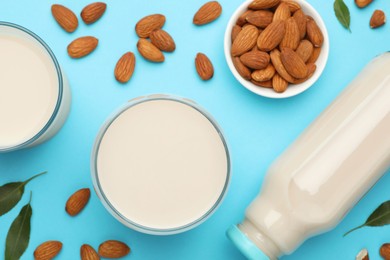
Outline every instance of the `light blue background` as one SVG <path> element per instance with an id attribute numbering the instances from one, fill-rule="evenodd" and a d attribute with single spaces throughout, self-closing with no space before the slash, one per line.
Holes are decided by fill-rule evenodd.
<path id="1" fill-rule="evenodd" d="M 238 0 L 221 0 L 223 14 L 216 22 L 199 28 L 192 24 L 193 14 L 205 1 L 165 1 L 157 0 L 107 1 L 108 8 L 101 20 L 89 27 L 81 22 L 76 32 L 69 34 L 63 31 L 52 18 L 50 8 L 54 1 L 2 0 L 0 4 L 0 20 L 17 23 L 30 29 L 42 37 L 53 50 L 69 79 L 73 94 L 72 108 L 68 121 L 58 135 L 48 142 L 33 149 L 0 155 L 0 185 L 12 181 L 23 180 L 41 171 L 48 170 L 49 174 L 38 179 L 28 185 L 26 191 L 33 191 L 33 205 L 32 231 L 30 244 L 22 259 L 32 259 L 33 250 L 42 242 L 53 239 L 63 241 L 64 247 L 58 259 L 79 259 L 79 247 L 86 242 L 97 248 L 102 241 L 109 239 L 119 239 L 129 244 L 133 251 L 127 259 L 244 259 L 225 237 L 225 230 L 232 224 L 240 222 L 247 206 L 257 193 L 268 166 L 345 87 L 374 56 L 390 49 L 390 29 L 388 25 L 376 30 L 369 29 L 369 19 L 374 9 L 381 8 L 390 15 L 390 5 L 385 1 L 376 1 L 367 8 L 360 10 L 353 4 L 353 0 L 347 0 L 352 16 L 352 34 L 342 28 L 333 15 L 333 1 L 309 0 L 322 16 L 328 28 L 331 46 L 328 65 L 319 81 L 310 89 L 301 95 L 288 99 L 276 100 L 259 97 L 243 88 L 234 78 L 226 65 L 223 50 L 223 36 L 229 17 L 242 1 Z M 92 187 L 89 163 L 91 148 L 99 128 L 111 112 L 131 98 L 152 93 L 168 93 L 186 97 L 195 100 L 215 117 L 223 129 L 230 147 L 233 164 L 231 184 L 226 198 L 217 212 L 206 222 L 197 228 L 183 234 L 164 237 L 146 235 L 131 230 L 123 226 L 108 214 L 94 194 L 85 210 L 78 217 L 70 218 L 63 209 L 68 196 L 81 187 Z M 359 203 L 336 229 L 306 242 L 293 254 L 282 259 L 353 259 L 360 249 L 367 247 L 372 259 L 380 259 L 378 252 L 381 244 L 390 241 L 390 227 L 363 229 L 343 238 L 342 233 L 363 222 L 370 213 L 383 201 L 390 199 L 390 174 L 386 175 Z M 137 39 L 133 26 L 142 17 L 152 13 L 166 14 L 167 20 L 164 29 L 171 33 L 177 44 L 177 50 L 171 54 L 166 54 L 166 62 L 162 64 L 153 64 L 142 59 L 136 50 Z M 92 55 L 79 60 L 73 60 L 67 56 L 66 47 L 74 38 L 91 34 L 99 39 L 99 46 Z M 114 80 L 113 70 L 117 60 L 125 51 L 133 51 L 138 59 L 133 79 L 123 86 Z M 202 82 L 195 73 L 194 58 L 197 52 L 205 52 L 214 63 L 215 77 L 207 82 Z M 6 232 L 22 206 L 28 199 L 27 194 L 13 211 L 0 218 L 0 259 L 4 249 Z M 84 0 L 78 1 L 60 1 L 77 13 L 89 2 Z"/>

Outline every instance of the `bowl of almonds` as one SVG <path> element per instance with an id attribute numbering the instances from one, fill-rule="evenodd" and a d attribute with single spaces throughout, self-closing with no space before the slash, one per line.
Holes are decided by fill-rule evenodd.
<path id="1" fill-rule="evenodd" d="M 259 95 L 271 98 L 284 98 L 294 96 L 304 91 L 313 85 L 321 75 L 327 62 L 329 51 L 329 39 L 326 27 L 320 15 L 309 3 L 303 0 L 247 0 L 239 7 L 231 17 L 226 30 L 224 42 L 225 56 L 230 69 L 237 80 L 249 90 Z"/>

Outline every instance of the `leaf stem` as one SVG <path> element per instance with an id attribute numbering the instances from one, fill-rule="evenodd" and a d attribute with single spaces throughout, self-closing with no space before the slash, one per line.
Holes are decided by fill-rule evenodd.
<path id="1" fill-rule="evenodd" d="M 38 177 L 47 173 L 47 171 L 43 171 L 45 172 L 42 172 L 31 177 L 22 183 L 25 185 L 31 181 L 32 180 Z"/>
<path id="2" fill-rule="evenodd" d="M 351 233 L 352 232 L 365 226 L 367 224 L 363 224 L 361 225 L 356 227 L 350 230 L 343 235 L 343 237 L 344 237 Z"/>

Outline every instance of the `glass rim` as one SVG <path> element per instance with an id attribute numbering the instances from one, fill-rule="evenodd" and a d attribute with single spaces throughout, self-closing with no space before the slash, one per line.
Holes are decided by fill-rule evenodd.
<path id="1" fill-rule="evenodd" d="M 172 95 L 158 94 L 154 94 L 148 96 L 136 98 L 123 105 L 108 118 L 100 129 L 94 143 L 91 159 L 91 174 L 95 191 L 105 207 L 113 216 L 123 224 L 128 227 L 141 232 L 144 233 L 156 235 L 167 235 L 180 233 L 192 229 L 200 224 L 213 214 L 220 205 L 226 195 L 230 181 L 231 175 L 231 161 L 228 146 L 220 127 L 209 113 L 198 105 L 190 100 Z M 166 100 L 178 102 L 186 105 L 194 109 L 200 113 L 211 123 L 218 134 L 223 144 L 225 151 L 227 162 L 227 166 L 226 179 L 222 191 L 212 207 L 199 218 L 187 224 L 177 227 L 164 229 L 145 226 L 137 223 L 128 218 L 121 213 L 114 207 L 106 196 L 100 184 L 97 167 L 97 158 L 101 142 L 106 132 L 113 122 L 125 111 L 139 104 L 157 100 Z"/>
<path id="2" fill-rule="evenodd" d="M 59 90 L 55 108 L 54 109 L 51 116 L 48 121 L 41 130 L 29 139 L 19 144 L 13 146 L 7 147 L 1 147 L 0 143 L 0 152 L 8 152 L 17 150 L 28 146 L 33 143 L 41 137 L 49 128 L 53 122 L 56 118 L 61 106 L 63 93 L 63 76 L 62 71 L 55 55 L 51 49 L 42 38 L 41 39 L 38 35 L 26 28 L 17 24 L 12 23 L 3 21 L 0 21 L 0 27 L 3 26 L 13 28 L 23 32 L 29 35 L 41 45 L 44 46 L 43 47 L 49 55 L 54 64 L 55 69 L 57 73 L 58 83 Z"/>

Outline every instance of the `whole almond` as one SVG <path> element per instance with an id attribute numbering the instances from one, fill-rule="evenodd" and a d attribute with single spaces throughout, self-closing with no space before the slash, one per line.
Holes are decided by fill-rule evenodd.
<path id="1" fill-rule="evenodd" d="M 108 258 L 118 258 L 123 257 L 129 254 L 130 252 L 130 248 L 124 243 L 119 241 L 113 240 L 109 240 L 104 242 L 99 246 L 98 253 L 101 257 Z"/>
<path id="2" fill-rule="evenodd" d="M 100 260 L 100 256 L 97 253 L 94 248 L 87 244 L 85 244 L 81 246 L 80 251 L 81 260 Z"/>
<path id="3" fill-rule="evenodd" d="M 377 28 L 385 24 L 386 20 L 386 18 L 385 13 L 381 10 L 375 10 L 370 20 L 370 27 L 373 28 Z"/>
<path id="4" fill-rule="evenodd" d="M 140 38 L 137 44 L 137 48 L 140 54 L 146 59 L 152 62 L 161 63 L 159 62 L 164 62 L 165 58 L 163 53 L 153 44 L 149 41 L 143 38 Z"/>
<path id="5" fill-rule="evenodd" d="M 59 25 L 66 31 L 71 33 L 72 32 L 76 30 L 78 26 L 78 20 L 76 16 L 71 10 L 66 7 L 62 5 L 57 4 L 53 4 L 51 7 L 51 11 L 53 16 Z"/>
<path id="6" fill-rule="evenodd" d="M 271 8 L 277 6 L 280 2 L 282 0 L 255 0 L 250 4 L 249 4 L 248 8 L 251 9 L 258 10 Z"/>
<path id="7" fill-rule="evenodd" d="M 306 77 L 308 73 L 308 70 L 306 65 L 304 61 L 300 58 L 298 54 L 291 49 L 289 48 L 284 48 L 281 52 L 281 57 L 280 55 L 283 64 L 288 73 L 292 76 L 296 78 L 301 79 Z"/>
<path id="8" fill-rule="evenodd" d="M 160 29 L 153 31 L 150 35 L 150 39 L 153 44 L 162 51 L 169 52 L 173 52 L 176 48 L 175 42 L 174 41 L 170 34 L 165 31 L 161 29 Z"/>
<path id="9" fill-rule="evenodd" d="M 291 14 L 292 13 L 296 13 L 295 12 L 301 9 L 301 7 L 297 2 L 290 0 L 282 0 L 282 2 L 287 4 L 290 9 Z"/>
<path id="10" fill-rule="evenodd" d="M 277 20 L 268 25 L 264 30 L 259 36 L 257 40 L 257 45 L 259 50 L 266 51 L 270 51 L 277 47 L 283 39 L 285 34 L 285 21 L 281 20 Z"/>
<path id="11" fill-rule="evenodd" d="M 222 6 L 216 1 L 211 1 L 206 3 L 195 13 L 195 14 L 193 18 L 193 23 L 196 25 L 203 25 L 211 22 L 215 20 L 221 15 L 222 11 Z"/>
<path id="12" fill-rule="evenodd" d="M 282 2 L 277 8 L 275 11 L 273 18 L 273 21 L 280 20 L 286 20 L 291 17 L 291 14 L 289 6 L 286 3 Z"/>
<path id="13" fill-rule="evenodd" d="M 306 81 L 311 78 L 314 74 L 316 70 L 317 66 L 313 63 L 309 63 L 308 62 L 307 67 L 308 72 L 306 77 L 301 79 L 295 79 L 293 83 L 292 81 L 292 84 L 300 84 Z"/>
<path id="14" fill-rule="evenodd" d="M 281 54 L 279 50 L 275 49 L 271 51 L 270 56 L 272 63 L 279 75 L 284 78 L 284 79 L 290 83 L 293 83 L 295 80 L 287 71 L 284 66 L 281 60 Z"/>
<path id="15" fill-rule="evenodd" d="M 251 81 L 254 85 L 266 88 L 272 88 L 272 80 L 264 81 L 262 82 L 258 82 L 254 80 L 251 80 Z"/>
<path id="16" fill-rule="evenodd" d="M 293 17 L 296 21 L 300 34 L 300 39 L 301 39 L 305 38 L 307 29 L 307 21 L 306 16 L 303 12 L 302 10 L 298 10 L 294 13 Z"/>
<path id="17" fill-rule="evenodd" d="M 80 15 L 83 21 L 87 24 L 91 24 L 95 22 L 101 18 L 105 11 L 107 6 L 105 3 L 101 2 L 94 2 L 84 7 Z"/>
<path id="18" fill-rule="evenodd" d="M 98 39 L 92 36 L 84 36 L 86 37 L 81 37 L 76 39 L 69 44 L 67 48 L 67 51 L 70 57 L 75 58 L 80 58 L 85 56 L 89 54 L 96 49 L 96 48 L 98 44 Z"/>
<path id="19" fill-rule="evenodd" d="M 324 41 L 324 38 L 322 32 L 315 21 L 309 19 L 307 22 L 307 34 L 308 38 L 312 43 L 315 47 L 321 47 Z"/>
<path id="20" fill-rule="evenodd" d="M 296 52 L 301 58 L 304 62 L 307 62 L 312 55 L 313 51 L 313 46 L 311 42 L 307 40 L 302 40 L 299 45 L 297 49 L 296 48 Z"/>
<path id="21" fill-rule="evenodd" d="M 89 188 L 85 188 L 77 191 L 72 195 L 70 197 L 66 203 L 65 211 L 71 216 L 75 216 L 81 212 L 84 209 L 88 202 L 90 198 L 90 190 Z"/>
<path id="22" fill-rule="evenodd" d="M 242 26 L 246 23 L 247 23 L 247 19 L 246 21 L 247 16 L 253 12 L 255 11 L 251 10 L 246 10 L 245 12 L 240 15 L 236 22 L 237 25 Z"/>
<path id="23" fill-rule="evenodd" d="M 242 27 L 238 25 L 234 25 L 232 29 L 231 36 L 231 42 L 233 43 L 239 33 L 242 29 Z"/>
<path id="24" fill-rule="evenodd" d="M 135 27 L 135 30 L 138 36 L 142 38 L 148 38 L 149 36 L 154 30 L 161 29 L 165 23 L 166 19 L 164 15 L 160 14 L 153 14 L 142 18 L 142 19 L 138 21 Z"/>
<path id="25" fill-rule="evenodd" d="M 208 80 L 212 78 L 214 74 L 214 69 L 212 64 L 208 57 L 205 54 L 201 53 L 196 54 L 195 63 L 196 70 L 198 74 L 202 80 Z"/>
<path id="26" fill-rule="evenodd" d="M 382 245 L 380 249 L 380 255 L 381 255 L 383 259 L 388 260 L 390 260 L 390 243 L 386 243 Z"/>
<path id="27" fill-rule="evenodd" d="M 114 75 L 117 81 L 124 83 L 128 82 L 132 76 L 135 68 L 135 64 L 136 60 L 135 55 L 131 52 L 127 52 L 119 59 L 117 63 L 114 71 Z"/>
<path id="28" fill-rule="evenodd" d="M 231 54 L 234 56 L 239 56 L 248 51 L 251 50 L 256 43 L 258 36 L 259 33 L 258 28 L 252 25 L 248 25 L 244 27 L 243 27 L 239 34 L 237 36 L 232 45 L 231 50 Z"/>
<path id="29" fill-rule="evenodd" d="M 360 8 L 363 8 L 367 6 L 371 3 L 372 3 L 373 0 L 355 0 L 355 4 Z"/>
<path id="30" fill-rule="evenodd" d="M 262 82 L 271 80 L 272 78 L 275 74 L 275 69 L 273 65 L 271 64 L 269 64 L 265 69 L 259 70 L 255 70 L 251 75 L 252 79 L 258 82 Z"/>
<path id="31" fill-rule="evenodd" d="M 240 57 L 232 57 L 232 60 L 235 67 L 237 71 L 244 79 L 249 80 L 251 79 L 251 73 L 250 69 L 243 64 L 240 59 Z"/>
<path id="32" fill-rule="evenodd" d="M 54 258 L 54 257 L 58 255 L 62 248 L 62 243 L 58 241 L 47 241 L 38 246 L 34 252 L 34 256 L 35 260 L 50 260 Z"/>
<path id="33" fill-rule="evenodd" d="M 249 13 L 246 17 L 246 21 L 251 24 L 256 26 L 257 27 L 261 28 L 265 28 L 272 22 L 274 14 L 270 11 L 264 10 L 258 10 L 260 11 L 256 11 Z"/>
<path id="34" fill-rule="evenodd" d="M 269 62 L 270 62 L 270 58 L 268 53 L 261 51 L 254 50 L 256 51 L 251 51 L 244 54 L 240 57 L 240 59 L 244 65 L 252 69 L 262 69 L 268 66 Z"/>
<path id="35" fill-rule="evenodd" d="M 283 39 L 280 44 L 280 48 L 282 49 L 286 47 L 295 50 L 297 49 L 300 42 L 300 34 L 298 26 L 295 19 L 291 17 L 286 20 L 286 22 L 285 26 L 286 30 L 285 35 Z"/>
<path id="36" fill-rule="evenodd" d="M 320 55 L 321 53 L 321 47 L 317 48 L 313 48 L 313 50 L 312 54 L 308 60 L 305 62 L 310 63 L 315 63 Z"/>
<path id="37" fill-rule="evenodd" d="M 279 93 L 283 93 L 287 88 L 288 86 L 288 82 L 278 74 L 276 73 L 272 79 L 272 86 L 275 92 Z"/>

